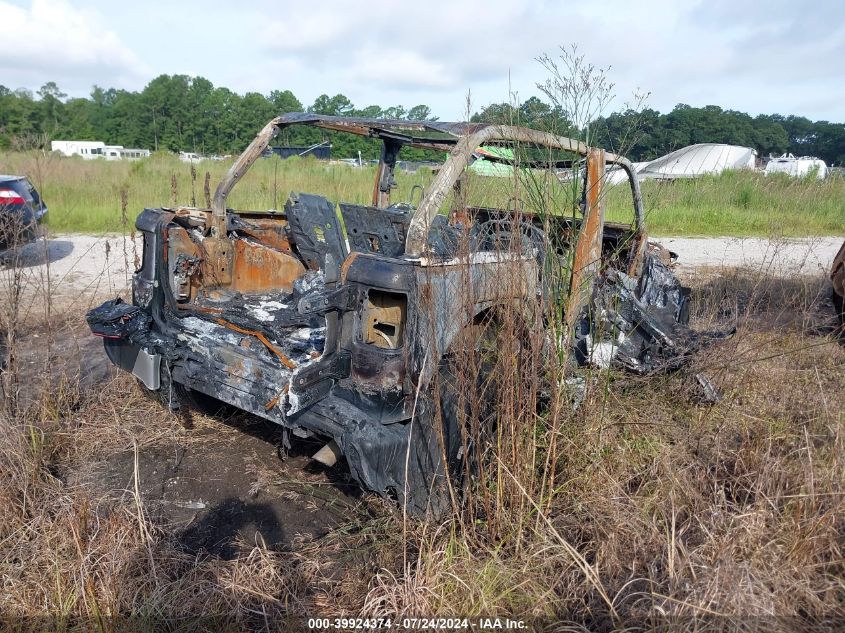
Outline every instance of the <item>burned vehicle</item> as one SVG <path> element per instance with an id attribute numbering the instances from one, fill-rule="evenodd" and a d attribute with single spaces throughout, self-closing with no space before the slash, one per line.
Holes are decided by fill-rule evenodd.
<path id="1" fill-rule="evenodd" d="M 642 373 L 679 365 L 694 346 L 695 334 L 687 327 L 689 295 L 648 244 L 637 176 L 627 159 L 553 134 L 517 127 L 469 123 L 380 120 L 292 113 L 271 120 L 235 162 L 215 191 L 212 208 L 145 208 L 135 224 L 143 236 L 142 264 L 132 280 L 132 305 L 113 299 L 87 315 L 93 333 L 103 338 L 109 360 L 133 374 L 172 407 L 182 406 L 197 391 L 276 423 L 296 436 L 321 438 L 327 443 L 315 458 L 331 463 L 342 454 L 354 478 L 365 488 L 396 499 L 415 515 L 444 509 L 443 479 L 462 457 L 454 408 L 435 415 L 434 380 L 463 331 L 502 305 L 536 305 L 553 292 L 564 296 L 572 347 L 581 363 L 612 364 Z M 335 202 L 314 193 L 291 193 L 282 210 L 234 210 L 226 205 L 231 191 L 279 131 L 294 124 L 366 136 L 383 143 L 370 205 Z M 511 142 L 541 154 L 549 149 L 585 161 L 583 195 L 573 216 L 546 217 L 461 203 L 461 182 L 476 147 Z M 446 161 L 423 192 L 419 204 L 390 203 L 399 151 L 405 146 L 449 153 Z M 602 187 L 606 164 L 626 170 L 630 180 L 632 224 L 604 222 Z M 547 250 L 567 263 L 564 284 L 550 285 L 544 272 Z M 502 283 L 517 270 L 517 283 Z M 451 195 L 453 209 L 443 209 Z"/>
<path id="2" fill-rule="evenodd" d="M 844 242 L 834 259 L 832 266 L 830 276 L 832 284 L 832 300 L 834 311 L 838 318 L 841 325 L 845 327 L 845 244 Z"/>

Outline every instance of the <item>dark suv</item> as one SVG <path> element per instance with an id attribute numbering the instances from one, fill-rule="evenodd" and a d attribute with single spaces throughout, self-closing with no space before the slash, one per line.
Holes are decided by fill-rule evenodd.
<path id="1" fill-rule="evenodd" d="M 29 179 L 23 176 L 9 175 L 0 175 L 0 248 L 9 248 L 34 239 L 38 233 L 38 226 L 47 212 L 47 208 L 36 189 Z"/>
<path id="2" fill-rule="evenodd" d="M 211 208 L 146 208 L 135 222 L 144 239 L 142 263 L 133 280 L 133 306 L 114 299 L 88 313 L 91 332 L 103 338 L 110 361 L 130 372 L 172 408 L 185 404 L 198 391 L 278 424 L 297 437 L 322 437 L 327 444 L 314 458 L 327 464 L 342 456 L 361 486 L 397 499 L 416 515 L 445 510 L 449 504 L 443 483 L 447 473 L 460 471 L 469 454 L 460 437 L 463 421 L 449 376 L 459 362 L 456 348 L 507 310 L 520 310 L 527 322 L 547 305 L 563 306 L 566 333 L 559 335 L 580 363 L 619 367 L 639 373 L 676 366 L 689 352 L 695 334 L 687 327 L 689 290 L 681 286 L 646 239 L 642 199 L 635 171 L 627 159 L 573 140 L 519 127 L 479 124 L 346 118 L 294 113 L 272 119 L 229 170 L 217 189 Z M 295 123 L 379 139 L 382 149 L 370 204 L 351 204 L 311 193 L 291 193 L 282 210 L 234 210 L 227 205 L 230 192 L 279 131 Z M 548 192 L 560 174 L 585 174 L 579 201 L 561 202 L 563 212 L 542 217 L 517 207 L 472 206 L 464 197 L 473 182 L 467 171 L 476 148 L 506 143 L 526 149 L 525 161 L 511 170 L 537 176 L 544 162 L 549 181 L 536 191 Z M 404 146 L 450 153 L 417 204 L 390 201 L 398 155 Z M 604 178 L 606 164 L 629 174 L 632 224 L 604 222 Z"/>

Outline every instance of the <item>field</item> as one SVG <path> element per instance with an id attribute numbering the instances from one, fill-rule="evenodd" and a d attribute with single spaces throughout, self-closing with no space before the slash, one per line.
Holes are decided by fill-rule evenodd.
<path id="1" fill-rule="evenodd" d="M 643 377 L 607 369 L 578 369 L 581 393 L 560 379 L 567 362 L 537 352 L 550 340 L 543 331 L 526 344 L 504 317 L 496 352 L 498 451 L 481 469 L 462 509 L 437 523 L 414 522 L 393 503 L 359 489 L 342 461 L 328 469 L 310 460 L 320 444 L 295 438 L 286 451 L 278 427 L 231 409 L 211 405 L 173 415 L 129 376 L 112 368 L 84 322 L 85 308 L 124 289 L 125 276 L 105 272 L 102 286 L 52 277 L 51 264 L 10 258 L 0 270 L 0 324 L 10 364 L 0 377 L 0 630 L 280 631 L 306 628 L 307 618 L 385 618 L 411 629 L 418 617 L 466 617 L 477 631 L 482 617 L 511 617 L 530 629 L 558 631 L 838 631 L 845 621 L 845 348 L 831 308 L 828 281 L 818 270 L 778 276 L 768 267 L 681 270 L 694 292 L 693 325 L 701 331 L 737 331 L 703 348 L 679 372 Z M 645 186 L 650 231 L 660 235 L 845 235 L 844 181 L 808 182 L 729 173 L 719 178 Z M 95 163 L 33 155 L 0 155 L 0 172 L 28 172 L 49 202 L 51 232 L 124 232 L 141 206 L 204 203 L 206 168 L 213 188 L 226 166 L 204 162 L 193 180 L 188 166 L 166 156 L 139 163 Z M 374 172 L 299 160 L 261 162 L 231 200 L 232 207 L 279 208 L 289 190 L 326 191 L 335 199 L 366 203 Z M 415 199 L 429 175 L 400 175 L 397 200 Z M 113 237 L 105 251 L 131 271 L 132 242 Z M 704 402 L 696 379 L 703 372 L 724 395 L 716 404 Z M 609 217 L 623 220 L 625 189 L 609 193 Z M 472 363 L 455 379 L 473 381 Z"/>
<path id="2" fill-rule="evenodd" d="M 599 371 L 587 374 L 586 398 L 577 410 L 565 407 L 551 417 L 514 419 L 536 438 L 534 460 L 524 451 L 504 469 L 518 481 L 487 515 L 428 525 L 406 520 L 394 506 L 350 486 L 342 464 L 329 470 L 308 465 L 316 445 L 296 441 L 286 462 L 277 458 L 278 428 L 230 411 L 181 417 L 168 414 L 127 377 L 110 371 L 77 315 L 55 311 L 49 322 L 32 316 L 19 334 L 18 349 L 29 399 L 14 412 L 1 413 L 0 458 L 0 599 L 7 629 L 46 625 L 58 630 L 158 630 L 165 621 L 179 623 L 178 630 L 285 630 L 286 617 L 512 616 L 540 628 L 569 621 L 576 630 L 836 630 L 845 613 L 845 349 L 836 341 L 823 278 L 778 279 L 740 271 L 711 277 L 695 287 L 697 327 L 738 326 L 738 334 L 700 354 L 690 368 L 669 376 L 646 379 Z M 706 371 L 725 395 L 719 405 L 698 404 L 689 387 L 697 371 Z M 544 478 L 553 472 L 555 484 L 544 492 L 525 492 Z M 559 455 L 548 463 L 550 445 Z"/>
<path id="3" fill-rule="evenodd" d="M 696 236 L 752 236 L 783 237 L 845 234 L 845 178 L 831 178 L 822 182 L 781 177 L 774 178 L 750 173 L 727 173 L 720 176 L 670 183 L 645 182 L 643 188 L 648 230 L 655 235 Z M 207 172 L 211 195 L 229 163 L 206 161 L 196 165 L 193 178 L 190 166 L 167 154 L 136 162 L 91 162 L 39 154 L 1 153 L 0 173 L 26 173 L 33 178 L 50 208 L 49 226 L 53 232 L 120 233 L 142 208 L 177 204 L 205 206 L 205 176 Z M 275 158 L 260 160 L 234 190 L 229 203 L 233 208 L 250 209 L 281 208 L 290 191 L 320 192 L 337 202 L 367 203 L 371 197 L 374 167 L 356 168 L 298 159 L 282 161 Z M 411 192 L 415 184 L 425 188 L 432 173 L 421 171 L 415 174 L 398 173 L 399 189 L 392 194 L 395 201 L 419 201 L 419 191 Z M 607 219 L 630 222 L 630 196 L 625 185 L 608 192 Z M 507 204 L 510 186 L 488 177 L 477 188 L 485 193 L 479 196 L 479 202 Z"/>

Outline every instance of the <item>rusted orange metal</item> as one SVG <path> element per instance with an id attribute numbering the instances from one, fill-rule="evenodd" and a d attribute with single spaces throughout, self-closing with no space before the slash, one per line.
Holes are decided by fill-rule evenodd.
<path id="1" fill-rule="evenodd" d="M 375 173 L 375 177 L 373 186 L 372 201 L 372 206 L 379 207 L 385 206 L 384 204 L 385 194 L 381 192 L 379 187 L 385 167 L 380 164 Z"/>
<path id="2" fill-rule="evenodd" d="M 283 388 L 279 394 L 278 394 L 264 405 L 266 411 L 274 407 L 278 404 L 283 396 L 289 392 L 290 386 L 288 383 Z"/>
<path id="3" fill-rule="evenodd" d="M 605 171 L 605 151 L 601 149 L 590 149 L 587 155 L 587 182 L 585 214 L 574 253 L 572 267 L 572 280 L 570 288 L 570 295 L 566 311 L 568 324 L 572 326 L 588 297 L 593 279 L 600 268 L 602 244 L 604 228 L 604 204 L 603 187 Z"/>
<path id="4" fill-rule="evenodd" d="M 294 256 L 258 243 L 237 239 L 234 243 L 234 261 L 232 273 L 232 289 L 241 292 L 251 292 L 273 290 L 291 292 L 293 288 L 293 282 L 306 271 L 304 267 Z"/>
<path id="5" fill-rule="evenodd" d="M 274 345 L 267 338 L 263 333 L 242 328 L 223 319 L 214 319 L 218 324 L 241 334 L 253 336 L 261 342 L 273 353 L 274 353 L 287 368 L 292 370 L 296 368 L 297 364 L 290 359 Z"/>
<path id="6" fill-rule="evenodd" d="M 239 229 L 240 233 L 252 237 L 266 245 L 286 253 L 291 253 L 292 251 L 289 240 L 285 231 L 287 225 L 287 221 L 279 217 L 269 218 L 262 218 L 250 217 L 248 213 L 242 213 L 240 216 L 248 220 L 248 226 Z"/>
<path id="7" fill-rule="evenodd" d="M 340 279 L 341 283 L 346 283 L 348 272 L 350 267 L 353 263 L 360 253 L 353 250 L 346 258 L 341 265 L 340 270 Z"/>
<path id="8" fill-rule="evenodd" d="M 203 239 L 202 246 L 204 253 L 202 264 L 202 272 L 203 286 L 207 287 L 214 286 L 229 286 L 232 281 L 232 272 L 233 250 L 231 241 L 227 238 L 218 238 L 210 236 Z"/>

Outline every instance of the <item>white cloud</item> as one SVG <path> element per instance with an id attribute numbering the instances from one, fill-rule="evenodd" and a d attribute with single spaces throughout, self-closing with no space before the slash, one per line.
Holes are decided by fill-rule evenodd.
<path id="1" fill-rule="evenodd" d="M 150 71 L 107 25 L 99 14 L 93 11 L 76 9 L 65 0 L 33 0 L 29 7 L 20 7 L 0 0 L 0 22 L 3 26 L 3 44 L 0 50 L 0 73 L 3 81 L 17 81 L 11 87 L 21 84 L 33 86 L 50 80 L 57 81 L 61 87 L 71 87 L 80 83 L 89 87 L 93 83 L 102 83 L 102 76 L 118 77 L 122 83 L 135 83 L 139 78 L 150 75 Z"/>
<path id="2" fill-rule="evenodd" d="M 665 112 L 680 102 L 696 105 L 714 104 L 753 113 L 776 112 L 845 121 L 845 68 L 839 62 L 845 55 L 845 4 L 839 0 L 815 0 L 811 10 L 792 0 L 701 0 L 683 3 L 670 0 L 566 0 L 428 0 L 422 2 L 323 0 L 317 3 L 266 0 L 235 4 L 229 0 L 117 2 L 113 0 L 35 0 L 30 1 L 0 0 L 0 21 L 4 26 L 4 42 L 0 57 L 0 84 L 35 88 L 52 79 L 70 94 L 86 94 L 91 84 L 139 89 L 155 74 L 193 72 L 239 92 L 291 89 L 306 105 L 321 93 L 345 93 L 357 106 L 428 103 L 443 120 L 464 116 L 466 91 L 471 90 L 473 108 L 508 99 L 511 88 L 524 100 L 537 92 L 535 84 L 548 76 L 535 60 L 538 55 L 572 43 L 596 66 L 609 66 L 618 97 L 610 109 L 621 108 L 637 88 L 651 93 L 650 106 Z M 24 26 L 10 29 L 8 16 Z"/>
<path id="3" fill-rule="evenodd" d="M 472 81 L 506 75 L 509 64 L 523 63 L 526 50 L 533 56 L 539 51 L 536 35 L 547 42 L 555 42 L 542 15 L 543 2 L 522 6 L 518 3 L 489 0 L 466 0 L 462 2 L 433 1 L 401 4 L 390 0 L 372 0 L 364 7 L 350 8 L 350 3 L 342 0 L 323 0 L 318 11 L 303 2 L 286 7 L 283 17 L 271 20 L 263 30 L 262 41 L 268 54 L 278 60 L 296 60 L 303 66 L 315 70 L 336 72 L 357 81 L 365 81 L 372 85 L 390 87 L 421 87 L 436 89 L 462 87 Z"/>

